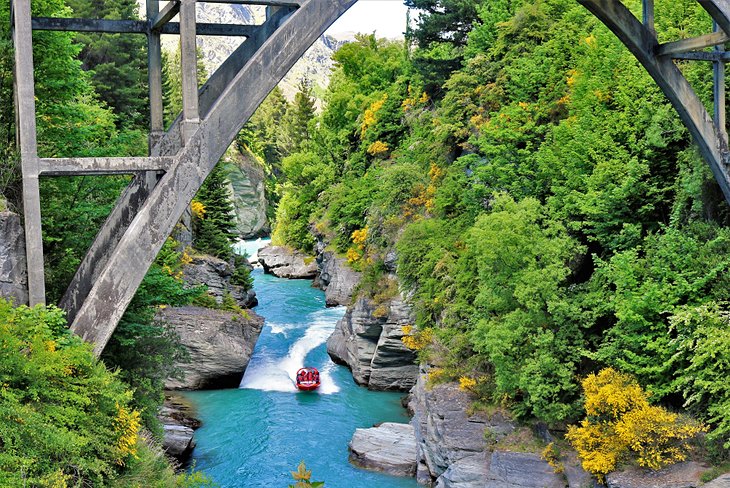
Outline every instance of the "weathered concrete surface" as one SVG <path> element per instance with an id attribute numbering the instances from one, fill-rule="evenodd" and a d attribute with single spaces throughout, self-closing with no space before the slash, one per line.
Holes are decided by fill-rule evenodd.
<path id="1" fill-rule="evenodd" d="M 553 469 L 539 454 L 502 451 L 494 451 L 491 456 L 486 485 L 481 485 L 487 488 L 564 488 L 566 484 L 563 476 L 556 474 Z"/>
<path id="2" fill-rule="evenodd" d="M 325 291 L 325 301 L 327 306 L 350 305 L 352 301 L 353 294 L 361 278 L 361 274 L 348 266 L 347 259 L 337 257 L 332 251 L 326 251 L 317 255 L 317 260 L 319 267 L 318 286 Z"/>
<path id="3" fill-rule="evenodd" d="M 101 353 L 154 259 L 202 183 L 246 122 L 272 89 L 313 42 L 341 15 L 353 4 L 356 0 L 308 0 L 292 13 L 287 21 L 271 26 L 277 29 L 269 37 L 265 28 L 257 29 L 253 37 L 243 44 L 246 48 L 237 54 L 233 69 L 226 63 L 218 70 L 217 83 L 206 83 L 202 90 L 213 100 L 208 106 L 201 95 L 200 112 L 203 117 L 198 128 L 186 138 L 181 138 L 180 123 L 173 126 L 152 151 L 152 156 L 175 154 L 175 162 L 161 178 L 141 207 L 116 247 L 108 251 L 109 257 L 70 327 L 77 335 L 94 344 L 94 351 L 97 355 Z M 245 60 L 238 58 L 249 46 L 258 48 Z"/>
<path id="4" fill-rule="evenodd" d="M 609 488 L 694 488 L 702 485 L 700 479 L 702 474 L 708 470 L 708 467 L 696 462 L 681 462 L 658 471 L 654 471 L 644 468 L 632 467 L 611 473 L 606 478 L 606 483 Z"/>
<path id="5" fill-rule="evenodd" d="M 24 234 L 19 215 L 4 210 L 0 215 L 0 296 L 10 300 L 17 305 L 28 304 L 28 286 Z"/>
<path id="6" fill-rule="evenodd" d="M 392 423 L 384 423 L 379 426 L 367 429 L 356 429 L 349 446 L 350 452 L 350 461 L 357 466 L 367 469 L 384 472 L 392 475 L 412 477 L 416 472 L 416 443 L 413 426 L 408 424 Z"/>
<path id="7" fill-rule="evenodd" d="M 186 373 L 183 380 L 170 378 L 166 381 L 165 388 L 170 390 L 232 388 L 238 387 L 245 371 L 264 322 L 262 318 L 251 311 L 247 311 L 248 317 L 244 317 L 239 314 L 190 306 L 166 308 L 158 312 L 157 318 L 168 324 L 179 334 L 181 342 L 190 354 L 190 363 L 176 365 Z"/>
<path id="8" fill-rule="evenodd" d="M 249 308 L 257 306 L 258 302 L 254 289 L 246 290 L 240 286 L 231 284 L 231 279 L 235 268 L 229 263 L 213 256 L 204 255 L 192 256 L 192 262 L 183 268 L 183 279 L 189 285 L 207 285 L 209 294 L 213 296 L 217 302 L 221 303 L 225 294 L 229 293 L 234 300 L 243 308 Z M 243 262 L 242 266 L 251 266 Z"/>
<path id="9" fill-rule="evenodd" d="M 224 158 L 224 170 L 231 184 L 230 188 L 233 198 L 236 220 L 237 231 L 243 239 L 250 239 L 269 235 L 271 230 L 267 215 L 268 202 L 266 198 L 264 169 L 255 156 L 247 152 L 242 153 L 231 147 Z"/>
<path id="10" fill-rule="evenodd" d="M 415 384 L 418 373 L 415 353 L 402 343 L 403 326 L 414 323 L 410 308 L 399 295 L 385 303 L 377 304 L 366 298 L 358 298 L 354 305 L 350 306 L 327 342 L 327 351 L 334 361 L 349 367 L 356 382 L 373 390 L 400 391 L 408 391 Z"/>
<path id="11" fill-rule="evenodd" d="M 282 246 L 267 246 L 258 250 L 258 261 L 262 264 L 265 273 L 269 273 L 281 278 L 300 279 L 311 279 L 316 276 L 318 269 L 315 258 L 307 255 L 297 250 Z"/>

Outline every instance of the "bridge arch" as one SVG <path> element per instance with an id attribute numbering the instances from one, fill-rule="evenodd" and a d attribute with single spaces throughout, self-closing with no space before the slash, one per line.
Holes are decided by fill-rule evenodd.
<path id="1" fill-rule="evenodd" d="M 147 0 L 146 21 L 43 18 L 31 18 L 29 0 L 12 0 L 13 41 L 15 46 L 16 127 L 21 158 L 30 304 L 45 303 L 39 188 L 38 177 L 47 175 L 130 174 L 135 175 L 100 231 L 59 304 L 67 311 L 72 330 L 93 345 L 96 355 L 101 353 L 154 259 L 202 183 L 256 108 L 316 39 L 357 0 L 203 0 L 210 3 L 267 5 L 266 21 L 258 26 L 196 23 L 195 0 L 172 0 L 161 10 L 159 0 Z M 148 158 L 39 158 L 37 151 L 32 53 L 32 33 L 34 29 L 142 34 L 147 35 L 151 125 Z M 730 157 L 725 121 L 724 64 L 728 58 L 722 47 L 730 38 L 730 0 L 697 0 L 714 20 L 715 32 L 692 39 L 660 44 L 655 33 L 653 0 L 642 0 L 643 17 L 640 22 L 620 0 L 577 0 L 617 35 L 656 81 L 688 128 L 730 203 Z M 171 127 L 164 132 L 162 117 L 161 46 L 161 34 L 180 34 L 184 110 Z M 226 35 L 246 37 L 246 41 L 237 48 L 203 86 L 197 89 L 196 35 Z M 714 63 L 715 108 L 713 120 L 673 59 L 692 59 Z M 713 53 L 703 50 L 715 45 Z M 170 22 L 178 14 L 180 22 Z"/>

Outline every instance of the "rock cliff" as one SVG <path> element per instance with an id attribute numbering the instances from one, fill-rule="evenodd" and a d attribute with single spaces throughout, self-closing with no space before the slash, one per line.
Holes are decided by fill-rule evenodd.
<path id="1" fill-rule="evenodd" d="M 266 176 L 262 165 L 255 156 L 247 152 L 242 153 L 237 150 L 229 149 L 223 159 L 225 172 L 231 184 L 230 189 L 233 199 L 235 211 L 237 231 L 243 239 L 250 239 L 268 235 L 271 230 L 267 215 L 268 202 L 266 197 L 265 184 Z"/>
<path id="2" fill-rule="evenodd" d="M 0 215 L 0 296 L 10 300 L 19 305 L 28 303 L 27 273 L 24 234 L 19 215 L 4 210 Z"/>
<path id="3" fill-rule="evenodd" d="M 318 268 L 314 257 L 308 256 L 300 251 L 281 246 L 266 246 L 258 251 L 258 261 L 262 264 L 265 273 L 271 273 L 280 278 L 303 279 L 313 279 L 317 274 Z"/>
<path id="4" fill-rule="evenodd" d="M 402 296 L 399 295 L 385 303 L 376 303 L 366 298 L 358 298 L 354 305 L 350 306 L 342 319 L 338 322 L 335 330 L 327 342 L 327 351 L 333 360 L 350 368 L 356 382 L 373 390 L 407 391 L 415 384 L 418 373 L 415 353 L 402 344 L 403 326 L 413 323 L 410 307 L 404 302 Z"/>
<path id="5" fill-rule="evenodd" d="M 158 313 L 158 319 L 169 324 L 178 334 L 182 343 L 189 352 L 190 363 L 176 365 L 186 373 L 183 380 L 167 379 L 165 387 L 170 390 L 187 389 L 235 388 L 239 385 L 252 354 L 255 345 L 264 323 L 263 318 L 248 310 L 245 316 L 235 313 L 190 306 L 165 308 Z"/>
<path id="6" fill-rule="evenodd" d="M 509 447 L 508 439 L 518 433 L 516 425 L 508 418 L 498 411 L 490 415 L 482 413 L 470 413 L 472 397 L 455 383 L 442 384 L 427 388 L 425 372 L 421 371 L 418 381 L 411 392 L 409 407 L 413 414 L 412 422 L 417 443 L 417 479 L 421 484 L 442 488 L 582 488 L 593 485 L 590 478 L 584 471 L 566 464 L 565 474 L 558 474 L 537 452 L 517 452 Z"/>
<path id="7" fill-rule="evenodd" d="M 317 286 L 324 290 L 325 294 L 326 306 L 351 305 L 353 294 L 361 278 L 361 273 L 354 270 L 348 265 L 346 259 L 337 257 L 332 251 L 325 251 L 317 255 L 317 262 L 319 266 L 319 273 L 317 282 Z"/>
<path id="8" fill-rule="evenodd" d="M 227 262 L 215 257 L 206 255 L 192 256 L 192 262 L 183 268 L 183 278 L 186 283 L 193 286 L 204 284 L 208 286 L 208 292 L 215 298 L 218 303 L 221 303 L 225 294 L 229 293 L 240 306 L 244 308 L 250 308 L 254 306 L 258 303 L 254 290 L 245 290 L 243 287 L 231 284 L 234 267 Z"/>

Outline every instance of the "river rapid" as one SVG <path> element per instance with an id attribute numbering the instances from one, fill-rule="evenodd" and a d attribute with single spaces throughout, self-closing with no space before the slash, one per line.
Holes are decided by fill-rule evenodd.
<path id="1" fill-rule="evenodd" d="M 394 393 L 372 392 L 355 384 L 348 369 L 334 364 L 327 356 L 325 342 L 344 313 L 344 307 L 325 308 L 324 293 L 313 288 L 309 280 L 286 280 L 263 274 L 259 267 L 253 272 L 259 305 L 254 310 L 267 320 L 239 389 L 188 392 L 184 395 L 191 400 L 203 425 L 195 433 L 197 444 L 192 456 L 195 468 L 205 473 L 224 488 L 244 487 L 283 488 L 294 483 L 290 474 L 302 460 L 313 471 L 313 481 L 325 481 L 325 488 L 416 488 L 413 478 L 399 478 L 358 469 L 349 464 L 347 446 L 356 428 L 370 427 L 379 422 L 409 422 L 401 403 L 402 394 Z M 317 392 L 298 392 L 294 385 L 294 376 L 298 368 L 305 365 L 317 367 L 321 371 L 322 385 Z M 244 247 L 250 254 L 266 243 L 259 240 Z"/>

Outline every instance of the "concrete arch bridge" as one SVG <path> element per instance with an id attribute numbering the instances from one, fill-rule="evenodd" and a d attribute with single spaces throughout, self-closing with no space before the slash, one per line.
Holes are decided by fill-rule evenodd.
<path id="1" fill-rule="evenodd" d="M 30 305 L 45 303 L 39 186 L 39 176 L 133 174 L 133 178 L 100 231 L 59 305 L 67 311 L 72 330 L 93 345 L 96 353 L 100 354 L 165 240 L 218 160 L 262 101 L 317 38 L 357 0 L 203 0 L 210 3 L 267 5 L 266 21 L 257 26 L 196 23 L 196 0 L 171 0 L 161 8 L 160 0 L 147 0 L 146 21 L 57 18 L 31 18 L 30 0 L 12 0 L 13 41 L 15 46 L 15 87 L 17 136 L 21 157 Z M 32 41 L 32 30 L 54 30 L 143 34 L 147 37 L 151 121 L 148 158 L 40 158 L 37 153 Z M 715 30 L 697 38 L 659 44 L 654 27 L 654 0 L 642 0 L 643 18 L 636 18 L 620 0 L 577 0 L 614 32 L 647 70 L 677 110 L 730 202 L 729 152 L 725 120 L 724 66 L 728 56 L 722 47 L 730 38 L 730 0 L 697 0 L 713 19 Z M 183 111 L 167 132 L 163 129 L 160 38 L 162 34 L 180 34 L 183 99 Z M 198 35 L 244 36 L 245 40 L 199 90 L 196 78 L 196 39 Z M 695 92 L 675 64 L 675 58 L 702 61 L 714 64 L 714 117 L 708 114 Z"/>

